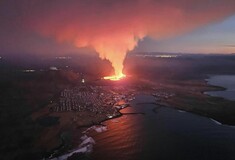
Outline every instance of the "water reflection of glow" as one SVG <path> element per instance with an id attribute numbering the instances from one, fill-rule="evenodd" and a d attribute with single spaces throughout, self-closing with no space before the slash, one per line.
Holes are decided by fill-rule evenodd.
<path id="1" fill-rule="evenodd" d="M 95 147 L 96 147 L 93 153 L 92 154 L 92 158 L 96 160 L 101 159 L 125 159 L 125 154 L 130 155 L 131 159 L 136 159 L 139 157 L 135 157 L 141 152 L 142 148 L 141 149 L 142 145 L 145 138 L 143 136 L 140 140 L 139 137 L 140 137 L 138 133 L 143 129 L 143 124 L 140 123 L 143 116 L 141 115 L 137 115 L 133 116 L 123 115 L 123 116 L 116 119 L 114 119 L 110 121 L 107 121 L 103 124 L 107 125 L 108 129 L 107 131 L 100 134 L 93 135 L 96 142 L 97 142 Z M 128 113 L 133 112 L 133 108 L 132 107 L 128 107 L 120 111 L 123 113 Z M 124 154 L 114 154 L 116 153 L 120 153 L 120 150 L 122 150 Z"/>

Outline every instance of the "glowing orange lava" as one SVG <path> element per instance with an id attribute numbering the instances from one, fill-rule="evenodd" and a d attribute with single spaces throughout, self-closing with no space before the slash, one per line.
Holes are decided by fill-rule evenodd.
<path id="1" fill-rule="evenodd" d="M 122 79 L 126 77 L 126 75 L 125 75 L 122 73 L 118 75 L 108 76 L 107 76 L 102 79 L 108 80 L 117 81 Z"/>

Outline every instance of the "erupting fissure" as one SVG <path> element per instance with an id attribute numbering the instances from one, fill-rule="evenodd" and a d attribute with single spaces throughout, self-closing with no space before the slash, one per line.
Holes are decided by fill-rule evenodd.
<path id="1" fill-rule="evenodd" d="M 122 59 L 124 58 L 118 57 L 116 57 L 120 59 L 110 59 L 110 61 L 113 67 L 114 71 L 114 75 L 109 76 L 105 76 L 103 79 L 107 80 L 111 80 L 116 81 L 120 80 L 126 77 L 126 76 L 127 75 L 123 74 L 122 70 L 123 72 L 123 61 Z M 118 54 L 119 56 L 122 54 Z M 123 56 L 125 57 L 124 54 Z"/>
<path id="2" fill-rule="evenodd" d="M 134 37 L 136 36 L 132 34 L 122 34 L 116 35 L 118 34 L 112 34 L 112 36 L 107 36 L 104 38 L 99 39 L 101 38 L 96 37 L 97 41 L 94 42 L 96 43 L 92 43 L 93 49 L 94 47 L 96 51 L 101 59 L 105 59 L 109 61 L 110 61 L 111 64 L 114 70 L 114 71 L 113 75 L 103 77 L 103 79 L 117 81 L 126 77 L 126 76 L 123 72 L 124 65 L 124 61 L 126 57 L 127 52 L 133 50 L 137 44 L 138 40 L 142 38 L 143 37 L 142 35 L 138 35 L 138 37 Z"/>
<path id="3" fill-rule="evenodd" d="M 120 80 L 126 77 L 126 75 L 122 73 L 118 75 L 108 76 L 104 77 L 105 80 L 109 80 L 116 81 Z"/>
<path id="4" fill-rule="evenodd" d="M 120 80 L 126 77 L 125 73 L 124 75 L 123 72 L 123 67 L 124 69 L 123 63 L 126 56 L 126 52 L 122 51 L 124 52 L 119 52 L 119 54 L 115 54 L 115 52 L 110 52 L 109 54 L 105 54 L 105 59 L 108 59 L 111 63 L 112 66 L 114 70 L 114 74 L 110 76 L 106 76 L 102 79 L 109 80 L 117 81 Z M 116 48 L 117 50 L 119 49 L 117 48 Z M 100 57 L 103 58 L 102 56 Z M 104 52 L 100 52 L 102 53 Z M 103 54 L 99 54 L 101 55 Z"/>

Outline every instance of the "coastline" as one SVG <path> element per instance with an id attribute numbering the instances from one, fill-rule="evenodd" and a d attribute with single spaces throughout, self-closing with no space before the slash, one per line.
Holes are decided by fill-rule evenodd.
<path id="1" fill-rule="evenodd" d="M 96 126 L 100 126 L 107 127 L 103 124 L 102 124 L 103 122 L 114 119 L 121 117 L 121 116 L 126 115 L 120 112 L 120 111 L 125 108 L 130 107 L 130 104 L 128 104 L 128 105 L 122 108 L 118 109 L 118 113 L 120 114 L 114 116 L 111 118 L 107 117 L 102 120 L 100 120 L 100 121 L 96 123 L 92 123 L 84 125 L 82 125 L 78 127 L 75 128 L 78 129 L 79 129 L 81 133 L 82 136 L 81 137 L 85 135 L 86 135 L 87 131 L 91 130 L 89 129 L 91 128 L 95 128 Z M 49 152 L 51 153 L 47 153 L 47 156 L 44 156 L 44 158 L 49 159 L 55 159 L 64 155 L 66 155 L 71 154 L 71 155 L 67 157 L 69 157 L 73 155 L 73 154 L 70 153 L 74 152 L 74 154 L 79 153 L 77 156 L 81 156 L 80 153 L 82 154 L 86 154 L 86 152 L 82 152 L 85 150 L 81 150 L 81 152 L 77 151 L 79 152 L 75 152 L 73 151 L 78 150 L 82 148 L 73 149 L 73 150 L 69 152 L 69 150 L 68 150 L 64 152 L 59 153 L 57 152 L 61 152 L 59 150 L 64 148 L 65 146 L 65 141 L 62 139 L 60 137 L 60 140 L 62 140 L 62 144 L 61 144 L 51 151 Z M 56 155 L 58 156 L 53 156 Z"/>
<path id="2" fill-rule="evenodd" d="M 175 108 L 176 107 L 169 107 L 171 106 L 155 103 L 150 103 L 155 105 L 157 106 L 152 109 L 153 111 L 153 112 L 157 113 L 157 110 L 162 107 L 166 107 L 172 109 L 174 109 L 181 113 L 190 113 L 200 116 L 205 117 L 209 119 L 215 123 L 215 124 L 225 126 L 231 127 L 235 128 L 235 125 L 230 125 L 222 123 L 208 116 L 204 116 L 193 112 L 183 110 Z M 149 104 L 147 103 L 141 103 L 144 104 Z"/>
<path id="3" fill-rule="evenodd" d="M 235 80 L 235 75 L 212 75 L 214 76 L 210 76 L 210 78 L 206 79 L 207 84 L 216 87 L 220 89 L 216 90 L 208 91 L 204 92 L 204 94 L 214 97 L 220 97 L 226 99 L 226 100 L 235 101 L 235 98 L 234 83 L 230 83 Z"/>
<path id="4" fill-rule="evenodd" d="M 208 77 L 204 79 L 204 80 L 208 86 L 212 87 L 212 89 L 210 90 L 206 90 L 201 93 L 211 96 L 208 94 L 207 93 L 215 91 L 225 91 L 228 89 L 225 87 L 216 85 L 210 84 L 209 79 L 210 79 L 215 76 L 217 75 L 208 75 Z"/>
<path id="5" fill-rule="evenodd" d="M 224 125 L 234 126 L 235 124 L 235 110 L 234 105 L 235 107 L 235 101 L 228 100 L 221 97 L 215 97 L 205 94 L 205 92 L 210 91 L 221 91 L 226 90 L 226 88 L 218 86 L 214 86 L 207 83 L 207 82 L 204 78 L 196 81 L 189 81 L 178 83 L 177 80 L 175 84 L 173 81 L 171 88 L 167 88 L 172 91 L 176 95 L 169 98 L 162 98 L 156 97 L 156 103 L 161 105 L 167 107 L 196 114 L 206 117 L 211 118 L 219 122 Z"/>

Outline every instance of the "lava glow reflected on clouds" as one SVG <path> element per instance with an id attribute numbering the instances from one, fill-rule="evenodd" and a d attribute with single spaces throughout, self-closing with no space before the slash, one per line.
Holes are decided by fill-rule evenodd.
<path id="1" fill-rule="evenodd" d="M 12 48 L 9 42 L 14 42 L 16 38 L 21 43 L 11 43 L 15 45 L 20 44 L 19 48 L 33 48 L 33 52 L 45 47 L 36 47 L 30 46 L 26 43 L 25 38 L 26 33 L 39 38 L 44 37 L 56 39 L 60 43 L 62 42 L 71 44 L 79 48 L 85 48 L 94 49 L 101 59 L 106 59 L 110 61 L 115 72 L 115 76 L 107 78 L 115 80 L 124 77 L 122 73 L 123 65 L 127 52 L 132 51 L 144 37 L 150 37 L 158 41 L 190 32 L 198 28 L 223 21 L 226 18 L 235 14 L 235 1 L 231 0 L 167 0 L 139 0 L 135 1 L 131 0 L 98 0 L 91 0 L 87 1 L 83 0 L 59 0 L 47 2 L 49 0 L 23 0 L 19 3 L 15 3 L 15 1 L 1 0 L 1 4 L 0 9 L 3 21 L 0 26 L 0 34 L 4 32 L 5 37 L 0 38 L 0 42 Z M 16 30 L 16 35 L 11 33 Z M 21 45 L 23 41 L 25 41 L 25 45 Z M 37 43 L 40 42 L 36 40 L 33 42 Z M 5 34 L 6 30 L 10 33 Z M 23 36 L 18 39 L 19 35 Z M 12 37 L 10 41 L 8 37 Z M 19 52 L 17 48 L 17 53 Z"/>

